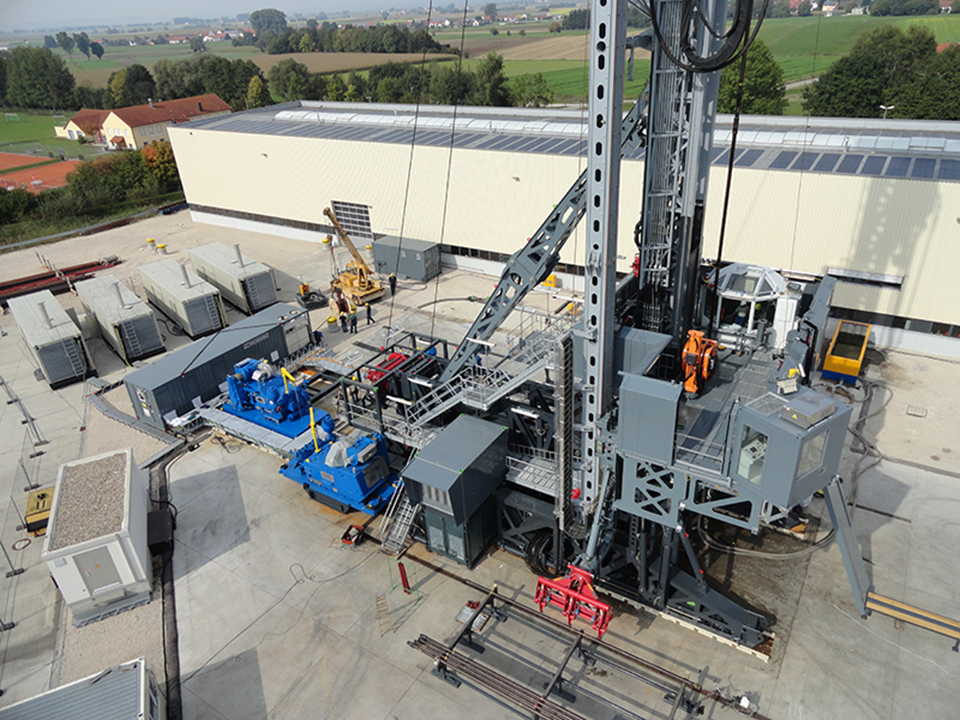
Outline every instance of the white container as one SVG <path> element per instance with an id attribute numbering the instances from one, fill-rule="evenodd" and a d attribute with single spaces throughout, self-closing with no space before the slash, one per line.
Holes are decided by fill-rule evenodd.
<path id="1" fill-rule="evenodd" d="M 251 315 L 277 302 L 276 286 L 271 268 L 242 254 L 237 244 L 231 248 L 216 242 L 190 249 L 189 256 L 195 272 L 203 279 L 218 288 L 223 298 L 233 304 L 245 313 Z"/>
<path id="2" fill-rule="evenodd" d="M 187 334 L 194 339 L 217 331 L 226 326 L 226 319 L 218 289 L 172 258 L 168 258 L 151 264 L 140 266 L 139 271 L 144 291 L 149 301 L 184 328 Z"/>
<path id="3" fill-rule="evenodd" d="M 19 327 L 25 344 L 37 363 L 49 385 L 54 389 L 96 374 L 92 358 L 78 328 L 57 301 L 49 290 L 43 290 L 29 295 L 10 298 L 8 302 L 9 308 Z"/>
<path id="4" fill-rule="evenodd" d="M 152 574 L 147 538 L 148 489 L 146 472 L 135 465 L 132 449 L 128 448 L 60 465 L 42 556 L 73 615 L 73 624 L 79 626 L 149 601 L 151 588 Z"/>

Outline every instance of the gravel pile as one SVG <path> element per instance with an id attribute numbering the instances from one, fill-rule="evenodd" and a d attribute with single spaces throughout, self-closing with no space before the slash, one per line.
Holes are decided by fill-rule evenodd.
<path id="1" fill-rule="evenodd" d="M 64 467 L 62 480 L 57 491 L 57 508 L 54 523 L 54 531 L 49 550 L 57 550 L 119 531 L 121 528 L 124 514 L 125 484 L 127 457 L 125 452 L 118 452 L 96 460 L 79 461 Z"/>

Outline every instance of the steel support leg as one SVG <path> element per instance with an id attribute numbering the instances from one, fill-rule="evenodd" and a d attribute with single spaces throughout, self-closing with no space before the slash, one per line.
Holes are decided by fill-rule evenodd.
<path id="1" fill-rule="evenodd" d="M 872 587 L 869 582 L 860 547 L 853 529 L 840 486 L 839 480 L 835 478 L 823 491 L 831 521 L 836 531 L 836 538 L 851 587 L 856 608 L 862 617 L 867 617 L 866 600 Z"/>

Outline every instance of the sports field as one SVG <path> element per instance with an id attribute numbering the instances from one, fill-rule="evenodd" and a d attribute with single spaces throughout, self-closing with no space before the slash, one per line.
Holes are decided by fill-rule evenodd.
<path id="1" fill-rule="evenodd" d="M 37 160 L 36 156 L 0 152 L 0 174 L 19 167 L 35 164 Z"/>
<path id="2" fill-rule="evenodd" d="M 39 193 L 45 190 L 67 186 L 67 175 L 82 163 L 76 160 L 70 160 L 61 162 L 49 163 L 37 167 L 0 174 L 0 188 L 22 187 L 34 193 Z"/>

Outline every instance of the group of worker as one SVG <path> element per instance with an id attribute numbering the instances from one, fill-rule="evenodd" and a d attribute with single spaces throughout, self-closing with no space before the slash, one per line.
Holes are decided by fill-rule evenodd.
<path id="1" fill-rule="evenodd" d="M 342 332 L 346 333 L 355 334 L 358 332 L 358 318 L 355 306 L 351 306 L 349 313 L 342 311 L 339 317 Z M 367 323 L 369 325 L 375 322 L 372 313 L 372 307 L 369 302 L 364 304 Z"/>
<path id="2" fill-rule="evenodd" d="M 346 333 L 355 334 L 358 332 L 358 319 L 355 306 L 351 306 L 349 314 L 342 310 L 339 317 L 342 332 Z M 364 304 L 366 313 L 367 326 L 375 322 L 372 313 L 372 305 L 368 302 Z M 388 279 L 391 295 L 396 294 L 397 283 L 397 279 L 395 274 L 391 273 Z"/>

